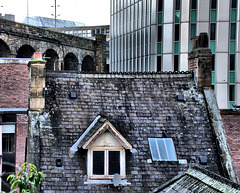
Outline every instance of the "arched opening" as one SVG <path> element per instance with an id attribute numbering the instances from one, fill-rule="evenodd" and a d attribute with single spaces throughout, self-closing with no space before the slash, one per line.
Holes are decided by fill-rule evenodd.
<path id="1" fill-rule="evenodd" d="M 62 69 L 60 67 L 59 59 L 58 55 L 56 51 L 52 49 L 48 49 L 43 55 L 44 59 L 45 60 L 47 61 L 46 66 L 46 70 L 58 70 Z"/>
<path id="2" fill-rule="evenodd" d="M 17 58 L 31 58 L 33 54 L 35 51 L 30 45 L 24 45 L 18 49 L 17 54 Z"/>
<path id="3" fill-rule="evenodd" d="M 0 57 L 11 57 L 11 52 L 7 44 L 2 40 L 0 40 Z"/>
<path id="4" fill-rule="evenodd" d="M 92 57 L 88 55 L 85 57 L 84 58 L 82 62 L 82 71 L 88 72 L 95 71 L 96 71 L 96 66 Z"/>
<path id="5" fill-rule="evenodd" d="M 78 62 L 78 60 L 76 56 L 72 53 L 69 53 L 65 56 L 64 61 L 64 70 L 77 70 Z"/>

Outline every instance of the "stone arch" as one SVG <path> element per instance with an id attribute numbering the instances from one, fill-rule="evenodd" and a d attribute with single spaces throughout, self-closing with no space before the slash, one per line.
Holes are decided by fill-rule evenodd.
<path id="1" fill-rule="evenodd" d="M 0 57 L 7 57 L 5 58 L 10 57 L 11 57 L 12 54 L 10 49 L 6 43 L 2 40 L 0 38 Z"/>
<path id="2" fill-rule="evenodd" d="M 43 55 L 43 57 L 46 57 L 43 59 L 47 61 L 46 66 L 46 70 L 60 70 L 61 68 L 61 64 L 59 60 L 59 57 L 56 51 L 52 49 L 47 49 Z"/>
<path id="3" fill-rule="evenodd" d="M 34 52 L 35 52 L 34 48 L 29 45 L 24 45 L 20 47 L 17 52 L 17 58 L 31 58 Z"/>
<path id="4" fill-rule="evenodd" d="M 86 55 L 88 56 L 85 56 L 82 62 L 82 71 L 88 72 L 95 71 L 96 71 L 96 65 L 93 59 L 90 55 Z"/>
<path id="5" fill-rule="evenodd" d="M 78 64 L 78 60 L 75 54 L 71 53 L 68 53 L 64 58 L 64 70 L 75 70 L 77 71 Z"/>

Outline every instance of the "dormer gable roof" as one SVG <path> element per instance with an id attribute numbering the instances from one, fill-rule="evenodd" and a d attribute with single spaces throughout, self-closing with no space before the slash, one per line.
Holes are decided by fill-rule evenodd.
<path id="1" fill-rule="evenodd" d="M 132 149 L 132 147 L 131 145 L 120 133 L 111 123 L 108 119 L 108 118 L 102 115 L 98 115 L 84 132 L 77 141 L 69 150 L 77 152 L 76 151 L 81 148 L 85 149 L 89 149 L 94 142 L 103 134 L 108 131 L 109 132 L 110 132 L 115 139 L 126 149 Z"/>

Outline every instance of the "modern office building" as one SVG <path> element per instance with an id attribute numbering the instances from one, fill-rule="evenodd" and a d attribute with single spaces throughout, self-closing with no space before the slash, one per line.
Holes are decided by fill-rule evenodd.
<path id="1" fill-rule="evenodd" d="M 110 67 L 110 71 L 115 72 L 136 72 L 169 71 L 183 71 L 188 70 L 188 54 L 192 49 L 192 38 L 202 32 L 208 33 L 209 39 L 209 45 L 213 54 L 213 77 L 212 81 L 216 94 L 220 108 L 225 109 L 232 108 L 233 104 L 240 104 L 240 76 L 236 76 L 240 73 L 240 14 L 240 1 L 236 0 L 130 0 L 111 0 L 111 39 L 110 48 L 111 52 Z"/>

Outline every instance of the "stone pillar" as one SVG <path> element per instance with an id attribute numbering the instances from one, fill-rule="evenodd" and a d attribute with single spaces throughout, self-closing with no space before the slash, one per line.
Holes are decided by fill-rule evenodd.
<path id="1" fill-rule="evenodd" d="M 189 64 L 189 70 L 194 71 L 196 78 L 197 87 L 199 92 L 203 92 L 203 88 L 211 88 L 212 80 L 212 54 L 211 50 L 207 47 L 208 43 L 207 34 L 199 34 L 201 35 L 197 38 L 198 39 L 194 38 L 194 45 L 193 51 L 188 54 Z"/>
<path id="2" fill-rule="evenodd" d="M 28 145 L 28 162 L 35 164 L 39 169 L 40 167 L 40 128 L 38 122 L 39 124 L 39 116 L 43 113 L 45 106 L 44 89 L 45 91 L 45 67 L 46 61 L 42 60 L 42 58 L 41 53 L 34 53 L 32 59 L 29 63 L 30 77 L 30 103 L 28 115 L 29 116 L 29 120 Z"/>
<path id="3" fill-rule="evenodd" d="M 33 59 L 29 62 L 30 72 L 30 110 L 39 111 L 40 115 L 43 111 L 45 106 L 44 89 L 45 91 L 45 67 L 46 61 L 42 60 L 42 58 L 31 58 Z M 40 56 L 34 56 L 33 54 L 33 57 L 42 57 Z"/>
<path id="4" fill-rule="evenodd" d="M 106 65 L 106 35 L 98 34 L 96 36 L 96 40 L 95 44 L 96 48 L 96 70 L 97 72 L 101 72 L 102 73 L 107 71 L 106 68 L 107 68 Z"/>

